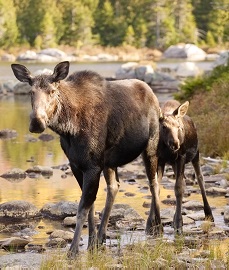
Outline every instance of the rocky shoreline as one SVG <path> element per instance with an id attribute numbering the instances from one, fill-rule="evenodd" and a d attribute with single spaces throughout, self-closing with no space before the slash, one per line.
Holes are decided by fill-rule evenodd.
<path id="1" fill-rule="evenodd" d="M 26 201 L 11 201 L 0 204 L 0 216 L 1 232 L 6 231 L 11 234 L 11 237 L 0 240 L 0 246 L 2 250 L 14 251 L 20 258 L 25 258 L 20 263 L 21 266 L 26 266 L 29 260 L 22 254 L 29 254 L 28 258 L 35 252 L 34 257 L 39 258 L 37 264 L 41 263 L 41 257 L 57 248 L 68 249 L 73 236 L 73 232 L 76 221 L 76 215 L 78 203 L 66 201 L 45 204 L 41 209 Z M 226 239 L 229 234 L 229 205 L 218 208 L 210 202 L 215 220 L 215 224 L 204 220 L 203 205 L 201 201 L 189 199 L 194 194 L 199 194 L 200 191 L 196 181 L 192 167 L 188 165 L 185 172 L 186 178 L 186 183 L 185 196 L 183 202 L 184 235 L 186 240 L 191 242 L 198 241 Z M 107 241 L 107 247 L 117 246 L 120 235 L 125 239 L 128 234 L 132 234 L 132 238 L 137 237 L 142 242 L 145 238 L 145 218 L 138 214 L 134 207 L 116 202 L 113 208 L 110 218 Z M 202 170 L 204 175 L 207 197 L 216 199 L 222 197 L 229 197 L 229 183 L 228 179 L 229 169 L 228 163 L 219 159 L 203 160 Z M 121 180 L 121 187 L 123 181 L 131 185 L 138 185 L 139 191 L 145 199 L 145 201 L 142 206 L 145 210 L 146 214 L 150 205 L 150 197 L 146 178 L 144 173 L 139 173 L 139 168 L 143 168 L 142 160 L 139 158 L 131 163 L 131 170 L 126 166 L 120 168 L 119 173 Z M 40 166 L 34 166 L 25 171 L 14 169 L 2 175 L 5 179 L 14 179 L 16 182 L 18 178 L 28 177 L 35 178 L 41 175 L 47 175 L 52 178 L 53 170 L 61 170 L 68 177 L 71 173 L 68 163 L 53 168 Z M 174 211 L 175 195 L 168 195 L 166 199 L 162 201 L 161 217 L 164 228 L 164 237 L 170 239 L 174 239 L 172 224 Z M 60 228 L 52 231 L 47 231 L 47 242 L 40 244 L 33 244 L 33 235 L 39 233 L 39 219 L 59 220 Z M 160 187 L 167 190 L 173 190 L 175 182 L 173 173 L 168 166 Z M 0 266 L 4 267 L 7 265 L 12 267 L 16 263 L 11 261 L 12 254 L 0 256 Z M 126 197 L 134 198 L 136 194 L 120 189 Z M 96 213 L 97 224 L 99 224 L 102 212 L 102 209 Z M 86 250 L 86 241 L 85 236 L 82 239 L 82 250 Z M 130 244 L 129 240 L 123 240 L 122 245 Z"/>

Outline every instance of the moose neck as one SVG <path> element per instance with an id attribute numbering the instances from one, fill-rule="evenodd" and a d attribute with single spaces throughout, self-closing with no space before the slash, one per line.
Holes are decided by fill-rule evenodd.
<path id="1" fill-rule="evenodd" d="M 60 135 L 68 134 L 73 136 L 77 136 L 81 131 L 89 128 L 94 114 L 96 113 L 95 108 L 99 101 L 96 97 L 91 95 L 90 91 L 83 89 L 77 89 L 74 85 L 74 87 L 63 81 L 61 83 L 57 99 L 57 108 L 48 126 L 52 130 Z"/>

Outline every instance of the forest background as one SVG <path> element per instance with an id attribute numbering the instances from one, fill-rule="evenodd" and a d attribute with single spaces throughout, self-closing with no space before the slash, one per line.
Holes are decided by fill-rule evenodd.
<path id="1" fill-rule="evenodd" d="M 200 46 L 207 46 L 212 47 L 217 46 L 224 47 L 228 46 L 229 40 L 229 0 L 6 0 L 0 0 L 0 49 L 6 49 L 25 46 L 39 49 L 64 45 L 74 46 L 77 50 L 84 46 L 104 46 L 113 47 L 129 45 L 137 48 L 150 47 L 158 48 L 163 50 L 169 46 L 180 42 L 187 43 L 194 43 Z"/>

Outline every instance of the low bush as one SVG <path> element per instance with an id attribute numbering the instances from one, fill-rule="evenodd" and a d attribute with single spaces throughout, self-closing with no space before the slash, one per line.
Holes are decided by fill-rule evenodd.
<path id="1" fill-rule="evenodd" d="M 229 154 L 229 104 L 229 64 L 226 66 L 221 66 L 214 69 L 211 75 L 187 81 L 187 82 L 182 88 L 181 93 L 175 97 L 181 101 L 189 100 L 190 102 L 189 114 L 193 119 L 197 126 L 198 132 L 200 151 L 202 153 L 206 156 L 214 157 L 219 156 L 228 160 Z"/>

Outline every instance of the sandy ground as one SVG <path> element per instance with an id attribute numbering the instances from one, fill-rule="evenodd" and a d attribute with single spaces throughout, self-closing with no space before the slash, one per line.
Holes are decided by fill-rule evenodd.
<path id="1" fill-rule="evenodd" d="M 0 269 L 9 270 L 28 270 L 26 269 L 33 270 L 40 269 L 40 264 L 41 266 L 42 261 L 44 261 L 46 256 L 47 255 L 43 254 L 27 252 L 28 253 L 21 253 L 9 254 L 0 256 Z"/>

